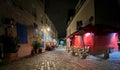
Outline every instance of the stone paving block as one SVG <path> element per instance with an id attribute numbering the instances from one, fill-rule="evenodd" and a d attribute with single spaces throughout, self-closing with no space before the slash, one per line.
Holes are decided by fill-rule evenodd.
<path id="1" fill-rule="evenodd" d="M 58 51 L 54 50 L 56 51 L 49 51 L 42 54 L 35 55 L 34 57 L 26 58 L 19 60 L 15 62 L 13 62 L 9 64 L 0 66 L 0 70 L 17 70 L 15 69 L 20 70 L 120 70 L 120 61 L 115 61 L 117 62 L 111 61 L 101 60 L 94 58 L 95 59 L 90 58 L 82 59 L 78 56 L 79 57 L 72 56 L 72 55 L 67 53 L 67 52 L 62 51 Z"/>

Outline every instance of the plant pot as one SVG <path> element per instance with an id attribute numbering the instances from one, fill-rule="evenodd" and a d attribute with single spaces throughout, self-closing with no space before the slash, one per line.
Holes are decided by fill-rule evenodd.
<path id="1" fill-rule="evenodd" d="M 38 53 L 38 49 L 37 49 L 34 50 L 36 55 Z"/>
<path id="2" fill-rule="evenodd" d="M 86 59 L 87 55 L 82 55 L 82 59 Z"/>
<path id="3" fill-rule="evenodd" d="M 109 53 L 105 53 L 103 58 L 106 59 L 110 58 L 109 57 Z"/>
<path id="4" fill-rule="evenodd" d="M 18 58 L 18 53 L 10 53 L 10 59 L 11 61 L 19 59 Z"/>
<path id="5" fill-rule="evenodd" d="M 7 53 L 5 56 L 4 62 L 5 61 L 6 62 L 10 62 L 18 59 L 18 53 Z"/>
<path id="6" fill-rule="evenodd" d="M 39 53 L 42 53 L 42 48 L 39 48 Z"/>
<path id="7" fill-rule="evenodd" d="M 88 53 L 84 53 L 80 56 L 82 56 L 82 59 L 86 59 L 88 55 L 86 54 Z"/>
<path id="8" fill-rule="evenodd" d="M 104 54 L 104 57 L 102 58 L 107 59 L 109 58 L 109 49 L 107 49 Z"/>

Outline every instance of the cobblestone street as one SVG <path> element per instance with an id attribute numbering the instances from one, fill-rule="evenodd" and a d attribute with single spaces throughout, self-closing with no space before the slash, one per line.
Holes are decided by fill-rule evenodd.
<path id="1" fill-rule="evenodd" d="M 66 52 L 64 51 L 66 50 L 57 49 L 53 51 L 48 51 L 44 53 L 36 55 L 31 57 L 25 58 L 23 58 L 17 61 L 10 63 L 9 64 L 0 66 L 0 70 L 120 70 L 120 61 L 115 61 L 117 62 L 112 61 L 108 61 L 98 58 L 97 58 L 93 56 L 89 56 L 85 59 L 82 59 L 79 57 L 72 56 L 72 55 Z"/>

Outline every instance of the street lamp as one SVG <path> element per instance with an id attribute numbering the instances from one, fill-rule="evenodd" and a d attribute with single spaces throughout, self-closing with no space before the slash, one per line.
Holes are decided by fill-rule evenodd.
<path id="1" fill-rule="evenodd" d="M 50 29 L 51 28 L 47 27 L 47 31 L 50 31 Z"/>

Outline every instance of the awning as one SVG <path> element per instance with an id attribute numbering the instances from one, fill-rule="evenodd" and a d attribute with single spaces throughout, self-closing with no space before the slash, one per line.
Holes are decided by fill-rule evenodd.
<path id="1" fill-rule="evenodd" d="M 79 31 L 75 31 L 75 32 L 66 37 L 65 40 L 69 38 L 71 38 L 75 36 L 76 34 L 77 36 Z"/>
<path id="2" fill-rule="evenodd" d="M 88 24 L 88 25 L 77 31 L 76 31 L 65 38 L 65 39 L 74 37 L 75 35 L 79 35 L 79 32 L 82 30 L 85 32 L 83 33 L 92 32 L 97 35 L 101 35 L 114 32 L 118 32 L 119 30 L 114 27 L 113 27 L 109 25 L 102 24 L 98 24 L 92 25 L 93 24 Z"/>
<path id="3" fill-rule="evenodd" d="M 83 34 L 87 32 L 90 32 L 95 30 L 95 27 L 89 24 L 89 25 L 86 26 L 82 28 L 81 29 L 74 32 L 65 38 L 65 39 L 74 37 L 75 35 L 79 35 Z M 83 33 L 83 31 L 84 31 L 84 32 Z"/>

